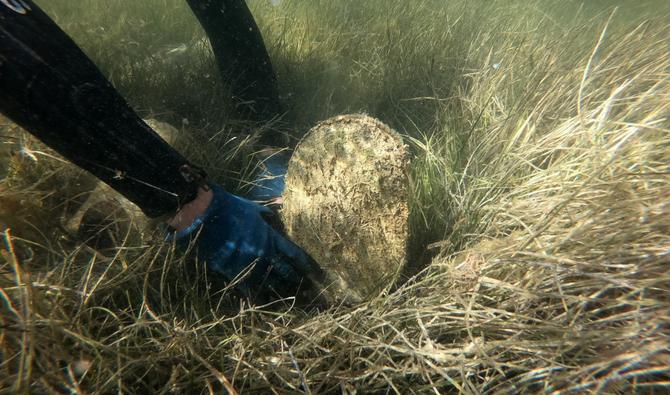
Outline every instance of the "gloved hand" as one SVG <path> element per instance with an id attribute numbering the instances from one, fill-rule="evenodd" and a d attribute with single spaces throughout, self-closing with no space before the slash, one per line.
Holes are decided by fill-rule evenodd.
<path id="1" fill-rule="evenodd" d="M 290 157 L 289 153 L 285 151 L 273 152 L 259 163 L 259 171 L 256 175 L 252 187 L 249 192 L 249 199 L 257 201 L 281 203 L 276 201 L 283 193 L 285 186 L 285 177 Z"/>
<path id="2" fill-rule="evenodd" d="M 172 234 L 180 247 L 185 248 L 191 240 L 197 237 L 195 248 L 199 259 L 205 262 L 210 270 L 223 276 L 225 280 L 232 281 L 250 266 L 255 266 L 236 287 L 240 291 L 247 296 L 256 298 L 260 294 L 265 295 L 275 293 L 282 296 L 293 296 L 301 285 L 308 286 L 310 277 L 314 279 L 321 278 L 323 274 L 318 265 L 301 249 L 268 224 L 264 217 L 274 215 L 271 209 L 227 192 L 217 185 L 209 185 L 213 192 L 213 199 L 203 215 L 197 217 L 193 224 L 184 230 Z"/>

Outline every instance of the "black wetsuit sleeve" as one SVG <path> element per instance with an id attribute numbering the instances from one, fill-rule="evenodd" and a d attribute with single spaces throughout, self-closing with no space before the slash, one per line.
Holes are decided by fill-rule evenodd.
<path id="1" fill-rule="evenodd" d="M 171 213 L 196 197 L 200 174 L 187 160 L 164 141 L 138 117 L 92 62 L 77 46 L 42 10 L 29 0 L 12 0 L 11 7 L 0 1 L 0 111 L 68 159 L 96 176 L 136 204 L 151 218 Z"/>
<path id="2" fill-rule="evenodd" d="M 230 84 L 230 88 L 237 108 L 238 116 L 255 121 L 268 121 L 282 114 L 276 77 L 260 31 L 247 5 L 245 0 L 186 0 L 209 38 L 223 80 Z"/>

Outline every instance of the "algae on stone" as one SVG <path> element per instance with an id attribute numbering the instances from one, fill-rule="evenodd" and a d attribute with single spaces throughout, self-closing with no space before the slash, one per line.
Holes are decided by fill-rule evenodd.
<path id="1" fill-rule="evenodd" d="M 371 298 L 395 281 L 406 259 L 408 228 L 408 173 L 409 155 L 400 135 L 378 120 L 365 115 L 344 115 L 329 119 L 316 125 L 299 144 L 290 160 L 286 180 L 282 218 L 289 237 L 308 252 L 325 269 L 327 280 L 325 294 L 328 299 L 354 302 Z"/>

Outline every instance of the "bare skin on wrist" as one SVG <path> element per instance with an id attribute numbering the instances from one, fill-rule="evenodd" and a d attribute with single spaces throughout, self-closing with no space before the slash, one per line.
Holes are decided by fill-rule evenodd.
<path id="1" fill-rule="evenodd" d="M 181 207 L 179 211 L 172 217 L 167 220 L 167 224 L 178 231 L 182 231 L 192 224 L 197 217 L 203 215 L 211 202 L 213 197 L 213 193 L 211 190 L 200 187 L 195 199 Z M 284 149 L 272 147 L 266 147 L 258 152 L 261 159 L 265 159 L 282 151 Z M 281 196 L 264 203 L 268 204 L 281 204 L 283 201 Z"/>
<path id="2" fill-rule="evenodd" d="M 171 218 L 167 220 L 167 224 L 178 231 L 182 231 L 192 224 L 197 217 L 203 215 L 206 210 L 209 206 L 213 197 L 213 193 L 211 189 L 207 189 L 200 187 L 197 194 L 196 198 L 192 201 L 186 204 Z"/>

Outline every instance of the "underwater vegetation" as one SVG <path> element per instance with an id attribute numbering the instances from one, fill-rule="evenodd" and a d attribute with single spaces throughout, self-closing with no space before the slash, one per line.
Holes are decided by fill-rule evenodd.
<path id="1" fill-rule="evenodd" d="M 174 146 L 232 191 L 245 193 L 254 168 L 257 136 L 271 128 L 295 143 L 316 123 L 344 113 L 367 113 L 401 133 L 412 155 L 409 182 L 410 269 L 395 286 L 363 303 L 317 310 L 296 306 L 291 298 L 259 306 L 235 297 L 230 289 L 215 286 L 200 266 L 175 256 L 170 245 L 149 232 L 139 238 L 120 225 L 110 247 L 100 252 L 66 227 L 97 183 L 4 118 L 0 118 L 0 217 L 5 245 L 0 263 L 0 387 L 5 392 L 138 393 L 274 393 L 538 393 L 585 392 L 618 393 L 664 391 L 670 375 L 670 71 L 670 11 L 667 2 L 566 1 L 316 0 L 249 1 L 270 53 L 286 114 L 268 125 L 230 118 L 231 103 L 204 34 L 183 1 L 47 0 L 38 2 L 78 43 L 143 117 L 169 122 L 178 129 Z"/>

